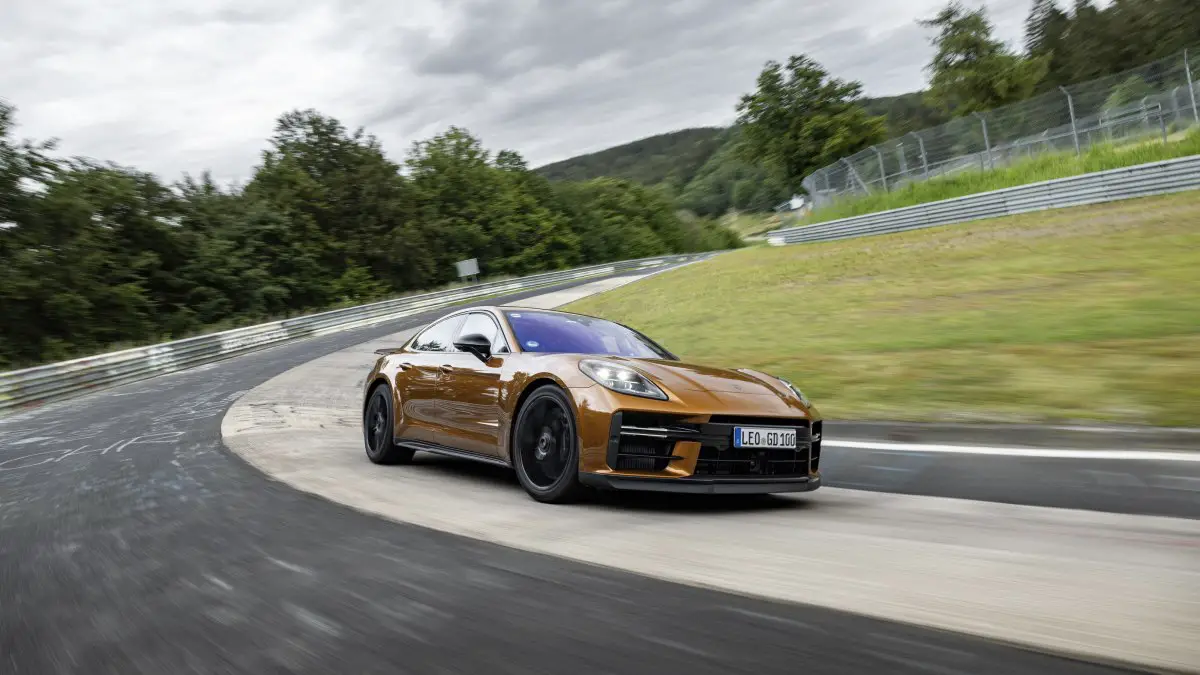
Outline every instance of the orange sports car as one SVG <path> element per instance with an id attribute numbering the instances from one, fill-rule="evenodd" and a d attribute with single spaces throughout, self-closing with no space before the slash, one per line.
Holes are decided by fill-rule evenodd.
<path id="1" fill-rule="evenodd" d="M 567 312 L 506 306 L 462 309 L 430 323 L 400 348 L 384 349 L 364 383 L 363 428 L 367 457 L 376 464 L 406 464 L 420 451 L 487 462 L 514 469 L 521 485 L 534 499 L 544 502 L 567 502 L 588 487 L 702 493 L 762 493 L 812 491 L 820 486 L 821 417 L 801 391 L 784 379 L 746 369 L 722 369 L 685 363 L 644 334 L 615 322 Z"/>

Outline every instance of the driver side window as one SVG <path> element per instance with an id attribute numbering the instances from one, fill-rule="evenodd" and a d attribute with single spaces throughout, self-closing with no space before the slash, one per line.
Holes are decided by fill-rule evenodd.
<path id="1" fill-rule="evenodd" d="M 454 351 L 452 341 L 458 328 L 464 318 L 461 314 L 433 324 L 420 334 L 412 344 L 412 348 L 419 351 L 442 352 Z"/>
<path id="2" fill-rule="evenodd" d="M 497 354 L 505 353 L 509 351 L 504 337 L 497 322 L 488 313 L 476 312 L 468 315 L 458 334 L 463 336 L 475 333 L 481 334 L 487 338 L 491 344 L 493 352 Z"/>

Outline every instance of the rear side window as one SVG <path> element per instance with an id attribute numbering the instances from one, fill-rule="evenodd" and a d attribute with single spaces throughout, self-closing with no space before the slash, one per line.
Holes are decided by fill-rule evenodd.
<path id="1" fill-rule="evenodd" d="M 458 327 L 464 319 L 462 314 L 439 321 L 433 324 L 424 330 L 413 343 L 412 348 L 417 350 L 438 352 L 453 351 L 452 342 Z"/>

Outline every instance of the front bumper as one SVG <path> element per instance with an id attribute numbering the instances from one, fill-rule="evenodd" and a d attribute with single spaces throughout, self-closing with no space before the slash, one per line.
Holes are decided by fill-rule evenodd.
<path id="1" fill-rule="evenodd" d="M 581 472 L 578 479 L 582 484 L 600 489 L 702 494 L 763 494 L 814 491 L 820 487 L 821 477 L 816 475 L 805 477 L 702 477 L 666 478 L 631 476 Z"/>

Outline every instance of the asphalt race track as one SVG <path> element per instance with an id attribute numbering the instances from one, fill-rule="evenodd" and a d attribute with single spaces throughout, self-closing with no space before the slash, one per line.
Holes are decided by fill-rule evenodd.
<path id="1" fill-rule="evenodd" d="M 665 582 L 378 519 L 273 482 L 221 446 L 220 421 L 231 404 L 250 389 L 302 363 L 425 322 L 436 312 L 356 331 L 326 336 L 59 403 L 0 421 L 0 673 L 735 673 L 1094 673 L 1123 671 L 957 635 L 797 604 L 777 603 Z M 1163 467 L 1147 466 L 1137 478 L 1147 484 L 1167 474 Z M 1183 510 L 1141 500 L 1132 506 L 1138 511 Z M 1074 469 L 1062 469 L 1067 481 L 1079 481 Z"/>

